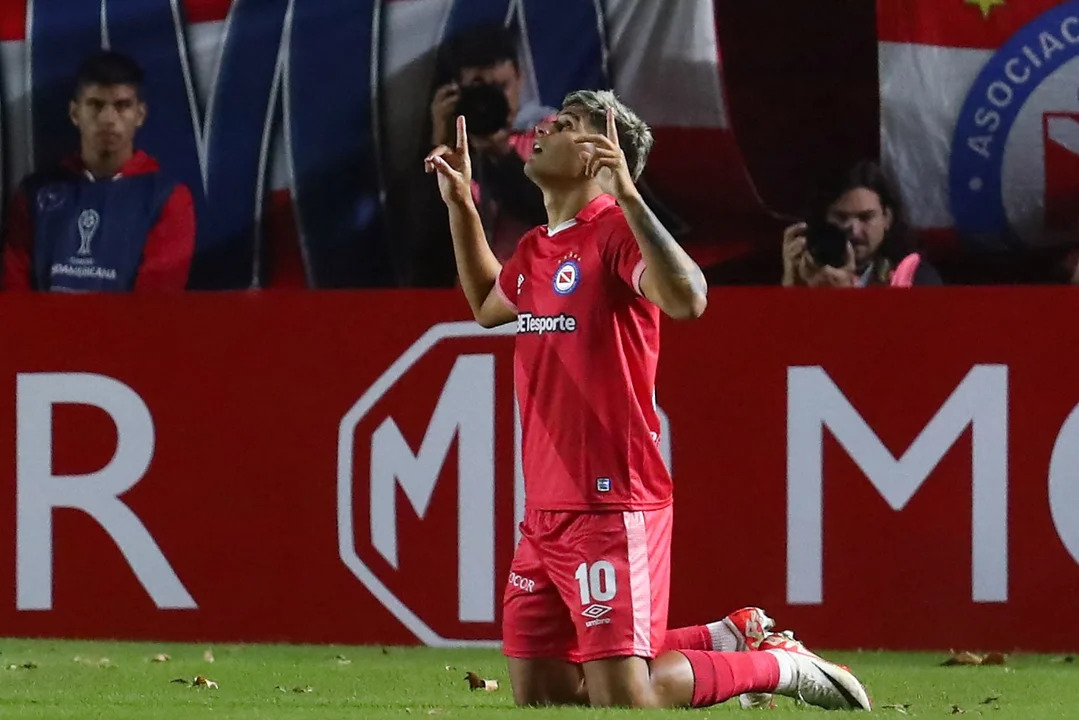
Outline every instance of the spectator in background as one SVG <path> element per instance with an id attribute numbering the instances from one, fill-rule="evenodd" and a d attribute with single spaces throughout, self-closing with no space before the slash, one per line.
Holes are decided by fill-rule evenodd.
<path id="1" fill-rule="evenodd" d="M 520 237 L 531 228 L 547 220 L 541 192 L 524 174 L 524 163 L 531 155 L 536 125 L 556 111 L 534 104 L 522 105 L 522 77 L 518 66 L 516 36 L 511 30 L 500 25 L 477 27 L 447 41 L 438 51 L 435 87 L 430 104 L 430 124 L 424 133 L 425 156 L 432 147 L 455 144 L 455 118 L 460 114 L 467 118 L 473 166 L 473 193 L 489 243 L 500 262 L 510 258 Z M 419 171 L 403 177 L 390 200 L 395 222 L 391 230 L 405 245 L 402 284 L 407 286 L 434 287 L 453 286 L 457 277 L 448 220 L 435 185 Z"/>
<path id="2" fill-rule="evenodd" d="M 13 196 L 3 238 L 3 271 L 0 281 L 3 289 L 75 292 L 151 290 L 183 290 L 186 284 L 195 243 L 195 219 L 191 194 L 185 186 L 162 175 L 155 159 L 134 147 L 134 136 L 145 120 L 148 108 L 141 97 L 142 69 L 131 59 L 116 52 L 102 51 L 85 60 L 78 72 L 68 115 L 80 134 L 80 152 L 54 169 L 27 176 Z"/>
<path id="3" fill-rule="evenodd" d="M 783 285 L 862 287 L 877 285 L 896 287 L 909 287 L 915 285 L 941 285 L 941 279 L 937 271 L 913 247 L 910 233 L 898 194 L 879 166 L 872 161 L 862 161 L 822 188 L 811 206 L 808 223 L 798 223 L 785 229 L 783 246 Z"/>

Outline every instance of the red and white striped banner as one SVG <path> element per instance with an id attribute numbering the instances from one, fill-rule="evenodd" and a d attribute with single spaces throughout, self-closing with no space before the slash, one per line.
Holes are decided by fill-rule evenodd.
<path id="1" fill-rule="evenodd" d="M 882 157 L 899 182 L 914 225 L 924 231 L 961 237 L 974 247 L 1047 246 L 1075 238 L 1079 220 L 1075 199 L 1079 189 L 1079 32 L 1079 2 L 1053 0 L 878 0 Z"/>

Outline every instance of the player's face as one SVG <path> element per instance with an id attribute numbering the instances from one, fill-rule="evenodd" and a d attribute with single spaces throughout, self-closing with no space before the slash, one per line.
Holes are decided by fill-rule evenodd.
<path id="1" fill-rule="evenodd" d="M 855 188 L 845 193 L 828 208 L 828 221 L 846 230 L 854 251 L 856 266 L 861 270 L 869 263 L 879 248 L 893 221 L 891 210 L 883 207 L 879 196 L 875 191 L 865 188 Z"/>
<path id="2" fill-rule="evenodd" d="M 135 87 L 128 85 L 90 85 L 83 88 L 69 106 L 69 114 L 72 122 L 79 129 L 82 149 L 98 156 L 130 152 L 133 146 L 135 132 L 143 124 L 146 114 L 146 105 L 139 100 Z"/>
<path id="3" fill-rule="evenodd" d="M 586 119 L 583 111 L 571 107 L 561 110 L 556 117 L 537 126 L 532 156 L 526 163 L 525 170 L 526 174 L 535 181 L 574 180 L 584 177 L 584 161 L 580 154 L 588 148 L 575 142 L 576 137 L 597 132 Z"/>

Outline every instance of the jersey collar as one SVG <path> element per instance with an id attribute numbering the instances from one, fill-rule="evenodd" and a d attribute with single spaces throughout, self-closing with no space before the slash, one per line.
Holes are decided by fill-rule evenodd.
<path id="1" fill-rule="evenodd" d="M 587 203 L 575 216 L 552 229 L 547 225 L 541 226 L 548 237 L 554 237 L 562 231 L 581 223 L 587 223 L 593 220 L 609 208 L 618 203 L 613 196 L 606 194 L 600 194 Z"/>
<path id="2" fill-rule="evenodd" d="M 617 203 L 614 197 L 608 194 L 601 194 L 593 199 L 580 210 L 575 217 L 578 222 L 586 223 L 589 222 Z"/>

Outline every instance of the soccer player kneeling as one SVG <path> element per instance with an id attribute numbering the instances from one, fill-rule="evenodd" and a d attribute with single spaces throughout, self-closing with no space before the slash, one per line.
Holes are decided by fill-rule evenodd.
<path id="1" fill-rule="evenodd" d="M 698 318 L 705 310 L 707 289 L 703 274 L 645 204 L 635 185 L 653 142 L 649 128 L 610 92 L 578 91 L 567 96 L 557 117 L 540 127 L 525 172 L 543 193 L 549 223 L 528 231 L 503 267 L 490 250 L 472 197 L 467 128 L 463 116 L 457 119 L 455 147 L 438 146 L 425 159 L 425 171 L 436 174 L 441 195 L 448 208 L 459 278 L 477 322 L 486 327 L 517 321 L 514 378 L 521 419 L 527 509 L 504 597 L 503 646 L 517 703 L 640 707 L 709 706 L 743 694 L 779 693 L 827 708 L 870 709 L 865 690 L 850 672 L 809 652 L 789 634 L 770 633 L 771 621 L 758 608 L 747 608 L 711 625 L 667 631 L 673 483 L 659 453 L 660 425 L 654 399 L 661 311 L 676 319 Z"/>

